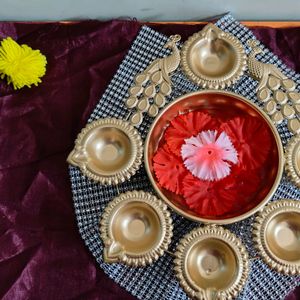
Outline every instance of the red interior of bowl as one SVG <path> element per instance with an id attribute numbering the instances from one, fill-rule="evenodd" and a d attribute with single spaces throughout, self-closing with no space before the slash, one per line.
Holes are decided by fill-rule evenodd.
<path id="1" fill-rule="evenodd" d="M 180 113 L 184 113 L 195 110 L 201 110 L 224 121 L 233 118 L 237 116 L 248 115 L 256 117 L 266 122 L 266 118 L 258 109 L 254 107 L 237 95 L 227 93 L 219 91 L 220 92 L 201 92 L 197 94 L 189 94 L 175 102 L 166 108 L 158 118 L 154 122 L 146 143 L 147 157 L 150 178 L 156 188 L 163 197 L 179 210 L 181 210 L 192 216 L 207 219 L 219 220 L 233 218 L 245 214 L 260 205 L 274 188 L 278 174 L 279 166 L 279 153 L 274 132 L 271 126 L 267 122 L 272 138 L 271 150 L 266 161 L 258 171 L 261 179 L 261 183 L 257 186 L 256 191 L 247 201 L 245 206 L 245 201 L 240 201 L 236 198 L 236 203 L 230 212 L 220 216 L 199 215 L 189 209 L 185 203 L 183 197 L 168 191 L 158 185 L 153 169 L 153 156 L 162 141 L 163 134 L 170 121 Z"/>

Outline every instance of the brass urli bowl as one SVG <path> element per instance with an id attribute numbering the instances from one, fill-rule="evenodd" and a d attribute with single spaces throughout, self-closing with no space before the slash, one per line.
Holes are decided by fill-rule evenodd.
<path id="1" fill-rule="evenodd" d="M 175 100 L 162 110 L 153 122 L 145 141 L 144 158 L 145 167 L 150 181 L 160 198 L 164 200 L 170 207 L 183 216 L 194 221 L 207 223 L 222 224 L 226 224 L 236 222 L 246 218 L 252 215 L 263 207 L 271 198 L 279 185 L 283 170 L 284 160 L 283 148 L 277 130 L 267 115 L 250 101 L 243 97 L 234 93 L 215 90 L 205 90 L 187 94 Z M 188 112 L 195 110 L 203 110 L 211 114 L 225 119 L 244 114 L 254 116 L 266 122 L 270 130 L 272 137 L 272 148 L 268 158 L 272 162 L 265 172 L 265 180 L 258 186 L 253 198 L 246 206 L 241 207 L 236 211 L 232 211 L 226 215 L 217 217 L 207 216 L 200 216 L 188 208 L 183 198 L 161 187 L 157 182 L 153 167 L 153 157 L 159 145 L 164 132 L 171 120 L 179 114 Z"/>

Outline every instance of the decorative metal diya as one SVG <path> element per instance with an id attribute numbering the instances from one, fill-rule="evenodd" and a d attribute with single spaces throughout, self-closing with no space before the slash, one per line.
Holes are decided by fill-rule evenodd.
<path id="1" fill-rule="evenodd" d="M 283 170 L 284 162 L 284 155 L 280 137 L 275 127 L 266 114 L 250 101 L 239 95 L 230 92 L 211 90 L 206 90 L 193 93 L 187 94 L 175 100 L 166 107 L 158 116 L 154 121 L 149 131 L 145 142 L 144 161 L 146 170 L 151 183 L 160 197 L 173 209 L 178 213 L 191 220 L 205 223 L 226 224 L 236 222 L 246 218 L 252 215 L 263 207 L 272 197 L 279 185 Z M 248 114 L 259 118 L 267 124 L 270 130 L 272 137 L 272 150 L 269 155 L 271 155 L 273 160 L 272 167 L 268 170 L 266 180 L 262 186 L 258 187 L 257 194 L 249 206 L 243 207 L 240 211 L 236 211 L 223 217 L 201 217 L 188 208 L 181 196 L 176 195 L 162 188 L 158 183 L 156 179 L 153 167 L 153 157 L 157 150 L 165 129 L 174 118 L 179 114 L 202 109 L 213 115 L 217 113 L 227 114 L 231 117 L 233 113 L 240 114 Z"/>
<path id="2" fill-rule="evenodd" d="M 130 123 L 114 118 L 108 118 L 104 119 L 100 119 L 88 124 L 79 134 L 75 142 L 75 147 L 69 155 L 67 161 L 71 164 L 80 168 L 83 174 L 94 180 L 103 184 L 117 184 L 123 182 L 136 173 L 142 161 L 143 147 L 141 138 L 137 130 Z"/>
<path id="3" fill-rule="evenodd" d="M 194 34 L 185 42 L 181 51 L 181 61 L 182 69 L 193 82 L 205 88 L 214 89 L 222 89 L 235 83 L 243 74 L 247 66 L 247 58 L 243 46 L 239 40 L 231 34 L 224 32 L 211 23 L 206 25 L 203 30 Z"/>
<path id="4" fill-rule="evenodd" d="M 225 228 L 212 225 L 196 228 L 181 239 L 178 245 L 175 254 L 174 266 L 175 273 L 181 285 L 188 295 L 194 299 L 206 300 L 229 299 L 235 298 L 244 286 L 246 282 L 249 271 L 248 258 L 248 254 L 244 246 L 238 237 Z"/>
<path id="5" fill-rule="evenodd" d="M 286 148 L 286 171 L 288 176 L 295 185 L 299 188 L 300 188 L 300 135 L 296 136 L 294 136 L 289 142 L 289 143 Z"/>
<path id="6" fill-rule="evenodd" d="M 101 237 L 105 246 L 103 256 L 106 263 L 114 263 L 118 262 L 126 264 L 130 266 L 144 266 L 152 263 L 162 256 L 167 249 L 171 241 L 173 227 L 171 217 L 166 205 L 160 200 L 151 194 L 140 191 L 132 191 L 120 195 L 109 203 L 104 212 L 101 220 L 100 227 Z"/>
<path id="7" fill-rule="evenodd" d="M 259 253 L 268 265 L 279 272 L 289 275 L 300 275 L 300 201 L 290 200 L 278 200 L 267 205 L 263 210 L 256 218 L 253 227 L 253 233 L 255 245 Z"/>

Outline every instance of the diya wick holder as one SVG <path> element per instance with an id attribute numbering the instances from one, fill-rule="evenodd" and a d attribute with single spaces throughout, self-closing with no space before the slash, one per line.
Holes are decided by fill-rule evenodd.
<path id="1" fill-rule="evenodd" d="M 255 219 L 253 226 L 253 239 L 255 246 L 265 263 L 269 265 L 273 269 L 286 275 L 300 275 L 300 200 L 281 199 L 270 203 L 259 213 Z"/>
<path id="2" fill-rule="evenodd" d="M 245 284 L 248 276 L 249 270 L 248 254 L 240 239 L 228 230 L 222 227 L 214 225 L 204 225 L 206 226 L 194 229 L 180 240 L 175 253 L 174 268 L 175 274 L 180 284 L 191 298 L 201 300 L 205 300 L 232 299 L 236 297 Z"/>
<path id="3" fill-rule="evenodd" d="M 204 88 L 213 89 L 223 89 L 237 82 L 244 72 L 247 66 L 247 57 L 242 44 L 235 36 L 223 31 L 213 24 L 209 23 L 200 31 L 192 35 L 183 45 L 181 52 L 181 61 L 182 69 L 191 81 Z"/>
<path id="4" fill-rule="evenodd" d="M 105 263 L 123 263 L 130 266 L 141 267 L 152 263 L 166 252 L 171 241 L 173 227 L 171 217 L 166 205 L 160 200 L 151 194 L 141 191 L 131 191 L 119 195 L 108 204 L 102 216 L 100 224 L 100 232 L 102 240 L 104 244 L 104 250 L 103 255 Z"/>
<path id="5" fill-rule="evenodd" d="M 136 173 L 142 163 L 143 147 L 142 140 L 137 130 L 129 123 L 119 119 L 109 118 L 99 119 L 88 124 L 81 130 L 75 142 L 75 146 L 69 155 L 67 161 L 74 166 L 79 167 L 82 173 L 91 179 L 102 184 L 116 185 L 127 180 Z"/>

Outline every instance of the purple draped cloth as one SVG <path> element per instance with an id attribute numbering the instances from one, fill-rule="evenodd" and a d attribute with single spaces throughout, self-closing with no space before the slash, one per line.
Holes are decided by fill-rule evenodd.
<path id="1" fill-rule="evenodd" d="M 142 25 L 135 21 L 109 21 L 109 22 L 91 21 L 72 23 L 20 23 L 0 22 L 0 39 L 10 36 L 20 43 L 25 43 L 45 54 L 48 60 L 47 71 L 42 83 L 38 87 L 28 88 L 15 91 L 1 79 L 0 86 L 0 299 L 8 299 L 120 299 L 124 300 L 135 299 L 106 276 L 97 264 L 82 241 L 78 232 L 74 212 L 66 158 L 72 147 L 77 134 L 84 125 L 129 48 Z M 256 28 L 253 33 L 290 67 L 300 73 L 300 28 L 286 29 Z M 157 25 L 155 29 L 165 34 L 180 33 L 184 39 L 194 32 L 200 30 L 202 26 L 174 25 Z M 295 291 L 288 299 L 298 299 Z"/>

